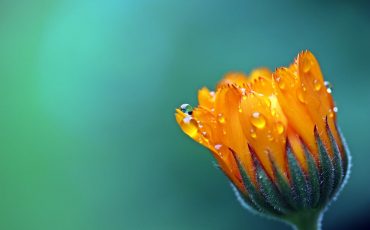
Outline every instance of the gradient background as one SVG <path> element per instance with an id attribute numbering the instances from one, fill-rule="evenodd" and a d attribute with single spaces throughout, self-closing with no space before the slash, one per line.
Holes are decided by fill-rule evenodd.
<path id="1" fill-rule="evenodd" d="M 176 1 L 172 0 L 80 1 L 9 1 L 0 1 L 0 229 L 9 230 L 33 229 L 37 230 L 164 229 L 289 229 L 283 224 L 266 220 L 246 212 L 237 202 L 226 178 L 214 166 L 209 152 L 183 134 L 177 126 L 173 114 L 176 107 L 184 102 L 196 104 L 196 91 L 203 86 L 213 87 L 223 74 L 232 70 L 248 72 L 259 66 L 276 67 L 289 64 L 301 50 L 310 49 L 319 59 L 325 76 L 334 86 L 334 95 L 338 108 L 339 123 L 346 137 L 353 155 L 352 177 L 339 198 L 325 215 L 324 229 L 364 229 L 370 218 L 370 142 L 368 132 L 370 128 L 370 5 L 364 1 L 244 1 L 198 0 Z"/>

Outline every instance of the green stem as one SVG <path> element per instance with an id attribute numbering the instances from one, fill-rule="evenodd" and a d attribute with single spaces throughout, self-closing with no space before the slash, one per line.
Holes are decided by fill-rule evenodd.
<path id="1" fill-rule="evenodd" d="M 291 216 L 287 219 L 293 226 L 295 230 L 321 230 L 322 211 L 312 210 L 308 210 L 310 211 L 301 212 Z"/>

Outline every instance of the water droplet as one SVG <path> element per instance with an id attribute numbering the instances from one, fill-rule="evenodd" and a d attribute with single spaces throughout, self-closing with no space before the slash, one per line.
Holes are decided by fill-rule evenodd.
<path id="1" fill-rule="evenodd" d="M 198 125 L 196 121 L 190 116 L 186 116 L 183 120 L 184 124 L 182 127 L 183 131 L 188 135 L 193 138 L 198 134 Z"/>
<path id="2" fill-rule="evenodd" d="M 214 146 L 216 150 L 220 150 L 222 146 L 221 144 L 217 144 Z"/>
<path id="3" fill-rule="evenodd" d="M 211 91 L 210 94 L 213 98 L 215 96 L 215 92 L 213 91 Z"/>
<path id="4" fill-rule="evenodd" d="M 270 133 L 269 134 L 268 132 L 267 137 L 269 141 L 273 141 L 274 139 L 273 135 Z"/>
<path id="5" fill-rule="evenodd" d="M 334 113 L 332 109 L 329 109 L 329 117 L 332 118 L 334 117 Z"/>
<path id="6" fill-rule="evenodd" d="M 188 115 L 192 115 L 193 111 L 193 107 L 191 105 L 187 104 L 183 104 L 180 106 L 180 110 L 184 113 Z"/>
<path id="7" fill-rule="evenodd" d="M 221 149 L 222 149 L 226 148 L 221 144 L 217 144 L 213 147 L 217 150 L 217 154 L 218 153 L 220 157 L 224 157 L 223 156 Z"/>
<path id="8" fill-rule="evenodd" d="M 252 125 L 259 129 L 263 129 L 264 128 L 266 124 L 266 120 L 263 115 L 258 112 L 254 112 L 252 115 L 251 120 Z"/>
<path id="9" fill-rule="evenodd" d="M 320 90 L 322 86 L 320 82 L 316 79 L 312 82 L 314 83 L 314 87 L 315 91 L 320 91 Z"/>
<path id="10" fill-rule="evenodd" d="M 251 137 L 255 139 L 257 136 L 257 135 L 254 129 L 252 128 L 251 127 L 250 132 Z"/>
<path id="11" fill-rule="evenodd" d="M 333 109 L 333 110 L 336 114 L 338 111 L 338 107 L 335 106 Z"/>
<path id="12" fill-rule="evenodd" d="M 278 133 L 278 134 L 282 134 L 283 133 L 285 128 L 284 127 L 284 126 L 281 122 L 277 122 L 276 125 L 276 129 Z"/>
<path id="13" fill-rule="evenodd" d="M 301 86 L 303 91 L 306 92 L 307 90 L 306 86 L 302 83 Z"/>
<path id="14" fill-rule="evenodd" d="M 325 87 L 326 85 L 327 91 L 329 94 L 333 92 L 332 91 L 333 87 L 331 83 L 327 81 L 324 82 Z"/>
<path id="15" fill-rule="evenodd" d="M 303 90 L 297 89 L 297 96 L 298 100 L 302 103 L 306 103 L 305 91 Z"/>
<path id="16" fill-rule="evenodd" d="M 183 118 L 183 122 L 187 124 L 189 124 L 192 119 L 192 116 L 187 116 Z"/>
<path id="17" fill-rule="evenodd" d="M 218 114 L 218 121 L 221 123 L 225 123 L 225 116 L 224 118 L 223 114 L 219 113 L 221 114 Z"/>

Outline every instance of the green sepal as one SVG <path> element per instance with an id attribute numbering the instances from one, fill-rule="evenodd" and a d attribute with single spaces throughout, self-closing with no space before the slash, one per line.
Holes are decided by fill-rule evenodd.
<path id="1" fill-rule="evenodd" d="M 291 211 L 291 210 L 288 204 L 280 193 L 278 189 L 272 180 L 267 174 L 257 157 L 254 150 L 251 147 L 250 150 L 255 168 L 256 173 L 256 177 L 259 189 L 263 195 L 270 205 L 271 205 L 276 209 L 284 214 L 285 214 Z"/>
<path id="2" fill-rule="evenodd" d="M 230 150 L 233 155 L 235 160 L 237 163 L 238 168 L 242 177 L 243 184 L 245 187 L 247 191 L 248 195 L 250 199 L 254 205 L 258 210 L 260 213 L 265 214 L 273 216 L 281 216 L 282 213 L 280 211 L 269 204 L 260 192 L 255 186 L 248 174 L 242 165 L 236 153 L 231 149 Z"/>
<path id="3" fill-rule="evenodd" d="M 275 183 L 281 195 L 285 201 L 286 202 L 287 202 L 291 210 L 292 209 L 293 210 L 294 209 L 296 205 L 295 204 L 294 195 L 290 185 L 289 182 L 281 171 L 277 166 L 274 160 L 271 159 L 271 155 L 269 154 L 270 161 L 273 169 L 273 172 L 275 176 Z"/>
<path id="4" fill-rule="evenodd" d="M 291 187 L 294 201 L 295 201 L 293 204 L 296 209 L 300 209 L 309 207 L 311 204 L 311 202 L 309 198 L 309 192 L 311 189 L 308 183 L 307 183 L 305 175 L 294 154 L 293 153 L 291 148 L 289 144 L 288 143 L 286 149 L 289 169 L 291 181 Z"/>
<path id="5" fill-rule="evenodd" d="M 307 171 L 308 169 L 307 176 L 307 182 L 309 183 L 310 191 L 309 197 L 311 205 L 309 206 L 313 208 L 316 207 L 319 201 L 320 197 L 320 187 L 319 170 L 311 152 L 310 152 L 305 144 L 303 144 L 304 151 L 307 164 Z M 302 140 L 301 143 L 303 143 Z"/>
<path id="6" fill-rule="evenodd" d="M 328 124 L 327 119 L 326 121 L 326 127 L 333 151 L 333 158 L 332 162 L 334 170 L 333 190 L 331 194 L 331 197 L 333 197 L 341 186 L 342 182 L 343 182 L 344 176 L 343 162 L 339 148 L 337 143 L 332 133 Z"/>
<path id="7" fill-rule="evenodd" d="M 328 200 L 330 200 L 332 191 L 333 191 L 334 179 L 334 170 L 333 165 L 329 156 L 329 154 L 320 137 L 319 136 L 317 128 L 316 129 L 316 125 L 314 131 L 316 141 L 318 148 L 318 152 L 320 164 L 320 195 L 319 204 L 320 206 L 324 206 L 326 205 Z"/>

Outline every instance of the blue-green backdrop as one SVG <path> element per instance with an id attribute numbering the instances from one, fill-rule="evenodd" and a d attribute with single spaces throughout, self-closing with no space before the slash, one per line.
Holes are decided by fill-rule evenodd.
<path id="1" fill-rule="evenodd" d="M 177 126 L 173 116 L 175 108 L 184 102 L 196 104 L 196 91 L 203 86 L 213 87 L 223 74 L 232 70 L 248 72 L 257 67 L 264 66 L 271 68 L 289 64 L 300 50 L 309 49 L 319 58 L 325 77 L 334 85 L 334 95 L 338 108 L 339 123 L 346 137 L 353 155 L 352 177 L 339 198 L 325 215 L 324 229 L 359 229 L 367 223 L 370 216 L 370 181 L 369 177 L 370 149 L 369 133 L 370 127 L 370 7 L 366 1 L 326 0 L 321 1 L 213 0 L 108 0 L 104 1 L 86 0 L 55 1 L 43 0 L 21 1 L 1 0 L 0 5 L 0 230 L 55 230 L 146 229 L 150 230 L 195 229 L 288 229 L 286 225 L 255 216 L 245 211 L 237 202 L 227 180 L 214 166 L 209 152 L 185 136 Z"/>

